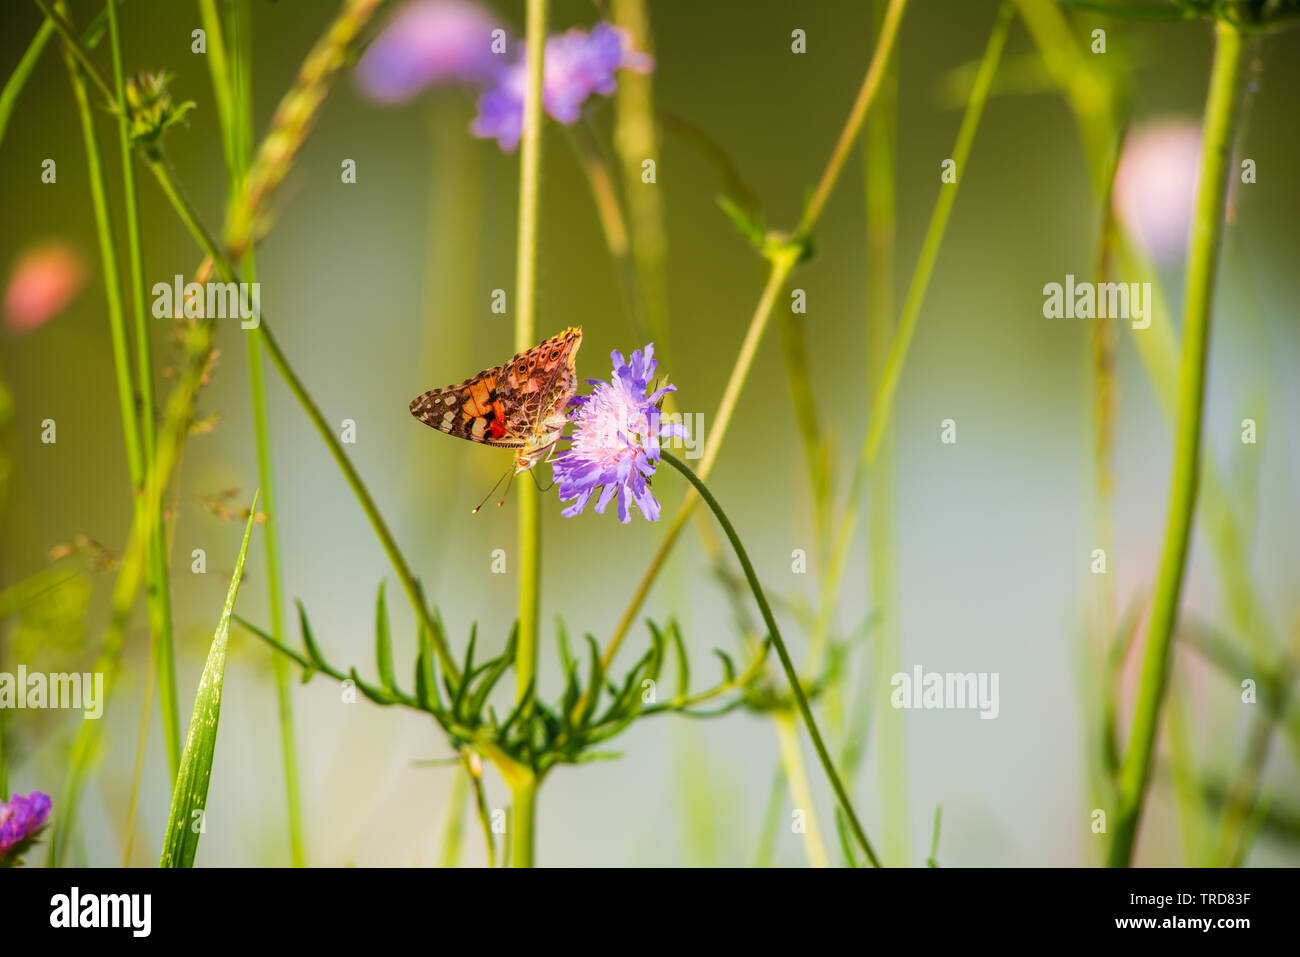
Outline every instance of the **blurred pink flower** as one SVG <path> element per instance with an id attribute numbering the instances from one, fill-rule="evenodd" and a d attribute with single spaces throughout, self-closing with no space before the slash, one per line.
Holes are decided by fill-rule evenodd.
<path id="1" fill-rule="evenodd" d="M 13 270 L 5 293 L 4 306 L 7 330 L 16 334 L 28 332 L 42 325 L 64 310 L 82 289 L 86 276 L 86 269 L 80 256 L 68 245 L 60 241 L 50 241 L 29 248 L 19 259 Z"/>
<path id="2" fill-rule="evenodd" d="M 367 96 L 379 102 L 394 103 L 409 99 L 430 86 L 443 83 L 475 83 L 487 81 L 505 58 L 492 52 L 492 32 L 500 26 L 489 13 L 471 0 L 416 0 L 401 8 L 369 47 L 357 67 L 357 77 L 362 90 Z"/>
<path id="3" fill-rule="evenodd" d="M 1183 119 L 1165 119 L 1134 131 L 1127 137 L 1115 179 L 1113 201 L 1116 214 L 1125 228 L 1158 264 L 1177 263 L 1185 253 L 1193 217 L 1198 176 L 1201 135 L 1199 122 Z"/>

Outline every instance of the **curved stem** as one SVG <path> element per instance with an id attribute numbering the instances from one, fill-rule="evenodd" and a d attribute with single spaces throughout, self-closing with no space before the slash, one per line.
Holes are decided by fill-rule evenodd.
<path id="1" fill-rule="evenodd" d="M 687 466 L 668 451 L 661 449 L 661 457 L 681 473 L 691 484 L 713 513 L 736 554 L 782 664 L 798 708 L 825 772 L 854 835 L 873 866 L 879 867 L 880 863 L 864 831 L 827 749 L 800 684 L 791 658 L 755 572 L 742 543 L 722 508 L 698 476 Z"/>
<path id="2" fill-rule="evenodd" d="M 1129 866 L 1148 787 L 1160 711 L 1167 686 L 1169 659 L 1197 497 L 1208 338 L 1224 212 L 1232 138 L 1238 111 L 1237 89 L 1244 57 L 1245 38 L 1236 27 L 1221 21 L 1216 28 L 1217 41 L 1205 114 L 1193 233 L 1189 245 L 1184 318 L 1184 338 L 1179 377 L 1179 403 L 1164 544 L 1154 597 L 1129 750 L 1121 767 L 1116 831 L 1107 861 L 1110 866 Z"/>

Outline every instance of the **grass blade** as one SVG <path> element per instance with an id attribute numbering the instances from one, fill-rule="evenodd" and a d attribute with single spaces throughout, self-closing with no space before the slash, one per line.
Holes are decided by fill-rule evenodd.
<path id="1" fill-rule="evenodd" d="M 178 775 L 176 780 L 160 867 L 192 867 L 203 827 L 194 827 L 196 810 L 200 822 L 206 804 L 219 721 L 229 628 L 242 575 L 256 509 L 255 494 L 232 578 L 220 620 L 217 626 L 197 693 Z"/>

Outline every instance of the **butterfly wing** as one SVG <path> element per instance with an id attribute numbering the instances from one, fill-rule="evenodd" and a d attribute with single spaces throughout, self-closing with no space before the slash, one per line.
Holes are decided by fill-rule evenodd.
<path id="1" fill-rule="evenodd" d="M 521 468 L 529 468 L 556 442 L 563 427 L 565 409 L 577 386 L 575 358 L 582 339 L 581 327 L 573 327 L 514 357 L 507 364 L 487 370 L 457 385 L 426 392 L 412 400 L 409 410 L 416 419 L 441 432 L 489 446 L 522 450 L 517 458 Z"/>
<path id="2" fill-rule="evenodd" d="M 409 407 L 412 415 L 419 421 L 446 434 L 491 446 L 515 449 L 523 448 L 525 444 L 524 434 L 510 425 L 510 392 L 503 382 L 501 366 L 484 371 L 460 384 L 426 392 L 412 400 Z"/>

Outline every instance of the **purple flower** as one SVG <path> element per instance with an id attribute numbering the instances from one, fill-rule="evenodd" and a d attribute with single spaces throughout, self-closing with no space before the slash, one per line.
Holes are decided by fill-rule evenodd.
<path id="1" fill-rule="evenodd" d="M 45 794 L 34 790 L 26 797 L 15 794 L 9 802 L 0 802 L 0 859 L 4 858 L 11 850 L 37 834 L 47 821 L 51 807 L 51 799 Z"/>
<path id="2" fill-rule="evenodd" d="M 662 423 L 658 404 L 664 395 L 677 387 L 666 385 L 646 395 L 658 363 L 653 358 L 653 343 L 643 350 L 634 351 L 628 363 L 619 351 L 612 352 L 613 372 L 611 381 L 587 380 L 596 387 L 588 396 L 575 396 L 570 402 L 575 430 L 568 440 L 571 446 L 559 453 L 553 465 L 560 501 L 576 500 L 561 513 L 568 518 L 581 513 L 595 492 L 601 491 L 594 510 L 601 514 L 617 492 L 620 522 L 630 522 L 629 499 L 651 522 L 658 519 L 660 507 L 650 490 L 649 478 L 654 475 L 660 452 L 660 438 L 688 436 L 683 424 Z"/>
<path id="3" fill-rule="evenodd" d="M 602 21 L 589 32 L 574 29 L 547 39 L 543 67 L 543 107 L 556 121 L 570 125 L 579 119 L 581 106 L 592 94 L 611 95 L 616 87 L 615 73 L 621 68 L 647 74 L 653 67 L 653 57 L 633 49 L 631 34 Z M 527 59 L 525 55 L 496 73 L 494 82 L 480 96 L 477 115 L 470 129 L 475 136 L 496 139 L 503 150 L 514 150 L 522 134 L 524 102 L 527 83 Z"/>
<path id="4" fill-rule="evenodd" d="M 447 83 L 486 83 L 503 67 L 504 57 L 492 52 L 493 32 L 500 26 L 483 8 L 469 0 L 416 0 L 402 8 L 368 48 L 356 70 L 362 91 L 372 99 L 386 103 L 400 102 L 410 98 L 432 85 Z"/>

